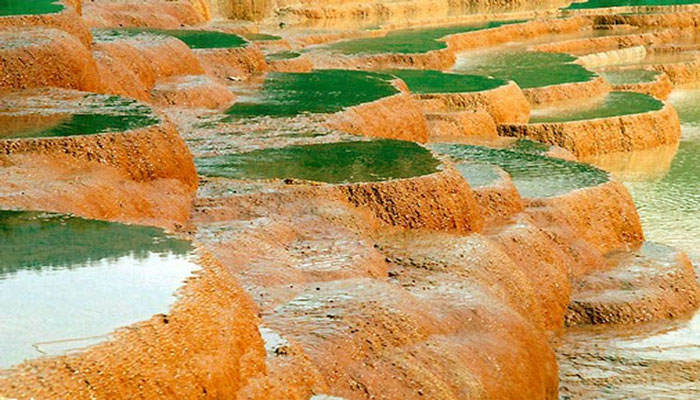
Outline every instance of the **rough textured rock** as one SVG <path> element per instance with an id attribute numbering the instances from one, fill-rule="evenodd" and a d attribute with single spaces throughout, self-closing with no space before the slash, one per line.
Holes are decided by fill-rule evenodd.
<path id="1" fill-rule="evenodd" d="M 614 91 L 631 91 L 646 94 L 663 100 L 667 99 L 673 89 L 674 85 L 665 73 L 660 73 L 653 82 L 648 82 L 614 85 L 613 88 Z"/>
<path id="2" fill-rule="evenodd" d="M 206 76 L 196 76 L 190 75 L 168 78 L 158 82 L 151 91 L 152 102 L 160 106 L 176 106 L 194 108 L 198 107 L 212 109 L 221 109 L 226 108 L 234 102 L 236 97 L 228 88 L 219 82 Z"/>
<path id="3" fill-rule="evenodd" d="M 82 18 L 78 15 L 73 7 L 66 7 L 62 12 L 51 14 L 4 16 L 0 17 L 0 30 L 4 30 L 14 28 L 42 28 L 63 30 L 69 34 L 76 37 L 83 45 L 89 49 L 92 43 L 92 36 L 87 25 Z"/>
<path id="4" fill-rule="evenodd" d="M 666 104 L 661 110 L 644 113 L 582 121 L 517 125 L 499 125 L 499 135 L 525 138 L 562 147 L 580 158 L 609 153 L 634 151 L 675 144 L 680 140 L 680 123 L 676 111 L 670 104 Z"/>
<path id="5" fill-rule="evenodd" d="M 434 142 L 446 142 L 463 139 L 495 139 L 498 137 L 497 126 L 491 115 L 486 110 L 476 110 L 426 113 L 429 135 L 429 141 Z"/>
<path id="6" fill-rule="evenodd" d="M 548 86 L 526 89 L 523 90 L 523 94 L 530 103 L 534 105 L 542 105 L 579 99 L 583 99 L 602 96 L 612 90 L 612 86 L 600 76 L 588 81 Z"/>
<path id="7" fill-rule="evenodd" d="M 248 76 L 254 74 L 259 74 L 268 71 L 269 69 L 264 56 L 258 47 L 253 44 L 248 46 L 239 48 L 217 49 L 195 49 L 194 53 L 207 74 L 220 79 L 225 79 L 231 77 L 235 77 Z"/>
<path id="8" fill-rule="evenodd" d="M 120 1 L 100 0 L 96 0 L 83 3 L 83 17 L 90 26 L 107 28 L 114 27 L 145 27 L 167 29 L 177 29 L 185 25 L 196 25 L 207 21 L 209 17 L 205 4 L 200 0 L 191 1 L 187 0 L 152 0 L 145 2 L 138 0 L 124 0 Z"/>

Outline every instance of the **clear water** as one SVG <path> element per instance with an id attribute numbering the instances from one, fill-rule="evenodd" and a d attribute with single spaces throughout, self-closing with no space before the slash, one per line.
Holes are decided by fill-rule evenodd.
<path id="1" fill-rule="evenodd" d="M 114 96 L 98 95 L 88 95 L 82 98 L 71 100 L 56 100 L 51 103 L 51 109 L 44 104 L 45 99 L 37 98 L 21 102 L 0 98 L 0 116 L 6 123 L 0 127 L 0 139 L 48 137 L 58 137 L 120 132 L 141 128 L 159 123 L 159 119 L 149 107 L 134 100 Z"/>
<path id="2" fill-rule="evenodd" d="M 505 50 L 500 49 L 496 51 L 476 52 L 468 52 L 461 54 L 453 70 L 460 73 L 483 75 L 505 80 L 513 80 L 522 88 L 527 89 L 569 83 L 589 81 L 597 76 L 594 72 L 589 71 L 577 64 L 572 63 L 577 59 L 567 54 L 539 52 L 509 49 Z"/>
<path id="3" fill-rule="evenodd" d="M 195 159 L 199 174 L 207 176 L 224 177 L 234 179 L 281 179 L 292 178 L 331 183 L 368 182 L 411 177 L 429 174 L 437 171 L 439 163 L 427 149 L 412 142 L 393 140 L 374 140 L 366 141 L 297 146 L 259 150 L 246 153 L 232 154 L 206 158 Z"/>
<path id="4" fill-rule="evenodd" d="M 437 93 L 462 93 L 480 91 L 491 89 L 505 85 L 507 81 L 476 75 L 470 75 L 444 72 L 432 70 L 394 70 L 386 72 L 399 78 L 405 82 L 412 93 L 420 94 Z"/>
<path id="5" fill-rule="evenodd" d="M 243 118 L 269 116 L 278 117 L 287 117 L 305 113 L 331 113 L 340 111 L 344 108 L 370 102 L 396 94 L 398 90 L 390 83 L 393 77 L 387 74 L 359 71 L 338 70 L 319 70 L 308 73 L 272 73 L 268 74 L 260 92 L 254 97 L 243 97 L 226 112 L 235 118 Z"/>
<path id="6" fill-rule="evenodd" d="M 530 121 L 532 123 L 552 123 L 561 122 L 578 121 L 627 115 L 642 113 L 659 110 L 663 108 L 664 103 L 650 96 L 633 92 L 612 92 L 598 101 L 582 104 L 578 104 L 565 107 L 559 107 L 533 110 Z"/>
<path id="7" fill-rule="evenodd" d="M 345 54 L 369 54 L 392 53 L 411 54 L 427 52 L 446 48 L 445 42 L 438 40 L 450 35 L 499 27 L 504 25 L 523 22 L 524 21 L 495 21 L 486 23 L 470 25 L 415 29 L 392 31 L 383 37 L 358 39 L 339 42 L 325 47 L 329 50 Z"/>
<path id="8" fill-rule="evenodd" d="M 477 185 L 484 182 L 482 166 L 475 173 L 468 170 L 470 165 L 479 164 L 494 165 L 500 167 L 511 175 L 514 184 L 523 197 L 532 198 L 541 198 L 562 195 L 578 189 L 594 186 L 607 182 L 609 178 L 607 173 L 590 165 L 581 163 L 552 158 L 534 152 L 523 152 L 512 149 L 495 149 L 481 146 L 450 144 L 436 144 L 431 147 L 436 151 L 449 156 L 461 165 L 460 170 L 467 180 L 473 175 L 477 175 Z"/>
<path id="9" fill-rule="evenodd" d="M 598 73 L 612 85 L 617 85 L 632 84 L 654 82 L 660 73 L 656 71 L 652 71 L 641 69 L 627 69 L 623 70 L 611 70 Z"/>
<path id="10" fill-rule="evenodd" d="M 109 41 L 137 36 L 143 34 L 148 34 L 174 37 L 182 41 L 193 49 L 231 48 L 244 47 L 249 42 L 239 35 L 215 31 L 199 30 L 189 30 L 185 29 L 177 30 L 173 30 L 150 28 L 121 28 L 119 29 L 94 29 L 93 32 L 96 41 Z"/>
<path id="11" fill-rule="evenodd" d="M 669 99 L 676 108 L 681 119 L 682 141 L 669 170 L 663 175 L 640 181 L 625 182 L 634 197 L 648 240 L 668 244 L 688 252 L 695 263 L 700 263 L 700 90 L 682 90 L 673 92 Z"/>
<path id="12" fill-rule="evenodd" d="M 64 6 L 57 0 L 0 0 L 0 16 L 23 15 L 29 15 L 44 14 L 57 13 L 63 10 Z"/>
<path id="13" fill-rule="evenodd" d="M 174 294 L 185 278 L 198 268 L 192 261 L 192 248 L 191 243 L 166 235 L 159 229 L 88 220 L 63 215 L 32 212 L 0 211 L 0 302 L 4 310 L 0 314 L 0 368 L 7 368 L 28 359 L 44 355 L 60 354 L 101 341 L 116 328 L 150 318 L 153 314 L 166 312 L 175 299 Z"/>
<path id="14" fill-rule="evenodd" d="M 589 0 L 584 2 L 576 2 L 571 4 L 567 9 L 584 9 L 603 8 L 627 6 L 660 6 L 683 5 L 700 3 L 698 0 Z"/>

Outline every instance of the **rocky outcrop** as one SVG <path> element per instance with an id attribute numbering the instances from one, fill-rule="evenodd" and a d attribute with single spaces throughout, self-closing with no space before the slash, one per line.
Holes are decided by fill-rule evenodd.
<path id="1" fill-rule="evenodd" d="M 145 2 L 138 0 L 125 0 L 117 2 L 108 0 L 96 0 L 83 3 L 83 18 L 92 27 L 108 28 L 121 27 L 144 27 L 166 29 L 178 29 L 182 27 L 200 24 L 207 21 L 209 17 L 205 4 L 200 0 L 177 0 L 173 1 L 165 0 L 153 0 Z"/>
<path id="2" fill-rule="evenodd" d="M 590 120 L 555 123 L 545 123 L 514 125 L 499 125 L 499 135 L 524 138 L 561 147 L 568 150 L 580 159 L 601 154 L 649 149 L 654 147 L 675 144 L 680 140 L 680 123 L 676 111 L 670 104 L 666 104 L 661 110 L 615 117 Z"/>
<path id="3" fill-rule="evenodd" d="M 253 74 L 259 74 L 268 71 L 269 69 L 264 56 L 258 47 L 254 45 L 237 48 L 213 49 L 194 49 L 194 53 L 207 74 L 220 79 L 225 79 L 231 77 L 244 77 Z"/>
<path id="4" fill-rule="evenodd" d="M 165 107 L 174 106 L 194 108 L 223 109 L 229 107 L 235 100 L 236 96 L 225 86 L 212 78 L 205 76 L 196 76 L 189 75 L 170 78 L 157 82 L 151 92 L 151 99 L 154 104 Z"/>
<path id="5" fill-rule="evenodd" d="M 278 72 L 295 72 L 300 73 L 309 72 L 313 70 L 314 66 L 311 60 L 304 55 L 290 59 L 268 60 L 267 63 L 271 71 Z"/>
<path id="6" fill-rule="evenodd" d="M 78 39 L 62 30 L 41 28 L 31 29 L 12 29 L 0 31 L 0 89 L 19 89 L 45 87 L 54 87 L 90 91 L 97 91 L 100 87 L 99 72 L 90 51 Z"/>
<path id="7" fill-rule="evenodd" d="M 61 30 L 78 39 L 83 45 L 89 49 L 92 43 L 92 37 L 88 26 L 72 6 L 68 6 L 58 13 L 8 16 L 0 16 L 0 30 L 16 28 L 21 28 L 25 29 L 32 28 L 39 28 L 56 29 Z"/>
<path id="8" fill-rule="evenodd" d="M 459 141 L 465 139 L 495 139 L 498 137 L 497 126 L 492 117 L 487 111 L 478 109 L 477 110 L 442 112 L 430 112 L 425 114 L 426 118 L 429 135 L 429 141 L 434 142 L 442 142 Z"/>
<path id="9" fill-rule="evenodd" d="M 53 398 L 57 397 L 77 399 L 111 398 L 193 398 L 205 395 L 221 398 L 235 398 L 238 392 L 252 378 L 265 373 L 265 353 L 262 340 L 258 331 L 258 319 L 255 306 L 248 295 L 224 266 L 206 253 L 198 259 L 202 269 L 180 289 L 178 300 L 168 313 L 153 316 L 150 320 L 117 330 L 111 339 L 86 351 L 64 356 L 44 358 L 24 363 L 0 377 L 0 392 L 5 396 L 16 398 Z"/>

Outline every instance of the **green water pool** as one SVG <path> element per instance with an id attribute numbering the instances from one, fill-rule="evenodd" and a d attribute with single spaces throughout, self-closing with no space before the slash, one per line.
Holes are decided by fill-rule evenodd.
<path id="1" fill-rule="evenodd" d="M 642 180 L 633 180 L 625 182 L 633 196 L 638 209 L 647 239 L 668 244 L 688 252 L 695 263 L 700 262 L 700 107 L 700 90 L 679 90 L 672 93 L 669 100 L 677 109 L 681 122 L 682 136 L 681 143 L 669 170 L 665 174 Z"/>
<path id="2" fill-rule="evenodd" d="M 654 82 L 659 74 L 660 72 L 641 69 L 626 69 L 624 70 L 615 70 L 600 72 L 601 76 L 613 85 L 617 85 L 632 84 Z"/>
<path id="3" fill-rule="evenodd" d="M 238 179 L 283 179 L 290 178 L 332 183 L 372 182 L 426 175 L 435 172 L 440 164 L 427 149 L 412 142 L 393 140 L 373 140 L 367 141 L 349 142 L 296 146 L 258 150 L 251 152 L 196 159 L 195 163 L 200 175 Z"/>
<path id="4" fill-rule="evenodd" d="M 64 6 L 57 0 L 0 0 L 0 16 L 28 15 L 45 14 L 57 13 L 63 10 Z"/>
<path id="5" fill-rule="evenodd" d="M 530 123 L 551 123 L 577 121 L 620 116 L 642 113 L 659 110 L 663 108 L 664 103 L 650 96 L 633 92 L 611 92 L 601 100 L 590 104 L 548 109 L 533 110 Z"/>
<path id="6" fill-rule="evenodd" d="M 366 38 L 343 41 L 325 47 L 332 51 L 350 55 L 357 54 L 370 54 L 393 53 L 410 54 L 427 52 L 446 48 L 446 44 L 438 40 L 449 35 L 482 30 L 499 27 L 504 25 L 525 22 L 523 21 L 494 21 L 486 23 L 469 25 L 400 30 L 389 32 L 386 36 L 374 38 Z"/>
<path id="7" fill-rule="evenodd" d="M 58 137 L 109 133 L 126 131 L 146 127 L 159 123 L 159 119 L 149 107 L 134 100 L 113 96 L 91 94 L 79 99 L 52 101 L 50 109 L 44 104 L 18 103 L 13 105 L 11 100 L 4 101 L 0 98 L 0 117 L 9 121 L 16 120 L 20 122 L 0 126 L 0 139 L 34 138 L 41 137 Z M 43 101 L 39 98 L 34 100 Z"/>
<path id="8" fill-rule="evenodd" d="M 239 35 L 215 31 L 199 30 L 189 30 L 185 29 L 175 30 L 148 28 L 121 28 L 117 29 L 94 29 L 92 31 L 96 41 L 109 41 L 133 37 L 143 34 L 174 37 L 180 40 L 193 49 L 237 48 L 246 46 L 249 42 Z"/>
<path id="9" fill-rule="evenodd" d="M 439 93 L 460 93 L 481 91 L 491 89 L 505 85 L 507 81 L 476 75 L 471 75 L 452 73 L 448 73 L 432 70 L 405 70 L 393 70 L 385 72 L 400 78 L 405 82 L 412 93 L 420 94 Z"/>
<path id="10" fill-rule="evenodd" d="M 260 33 L 246 33 L 240 35 L 247 40 L 252 41 L 275 41 L 283 39 L 281 38 L 283 37 L 268 34 Z"/>
<path id="11" fill-rule="evenodd" d="M 587 164 L 562 160 L 528 152 L 523 152 L 510 149 L 495 149 L 481 146 L 450 144 L 437 144 L 432 146 L 433 150 L 451 157 L 457 164 L 459 170 L 467 180 L 476 179 L 477 186 L 482 185 L 490 180 L 495 180 L 495 172 L 489 170 L 483 165 L 491 165 L 499 167 L 510 174 L 514 184 L 523 197 L 532 198 L 541 198 L 562 195 L 578 189 L 599 185 L 608 181 L 610 176 L 605 172 Z"/>
<path id="12" fill-rule="evenodd" d="M 570 83 L 590 81 L 597 76 L 594 72 L 587 70 L 581 66 L 573 63 L 577 58 L 567 54 L 514 50 L 507 51 L 499 50 L 480 53 L 467 52 L 460 56 L 454 69 L 455 72 L 489 76 L 499 79 L 515 81 L 521 88 L 525 89 Z"/>
<path id="13" fill-rule="evenodd" d="M 608 8 L 612 7 L 635 6 L 661 6 L 684 5 L 700 3 L 698 0 L 590 0 L 582 2 L 576 2 L 565 8 L 570 10 L 581 9 Z"/>
<path id="14" fill-rule="evenodd" d="M 266 55 L 265 59 L 267 60 L 265 61 L 273 61 L 288 60 L 297 58 L 301 56 L 301 53 L 292 51 L 282 51 L 284 52 L 279 52 Z"/>
<path id="15" fill-rule="evenodd" d="M 0 300 L 3 310 L 0 314 L 0 369 L 46 354 L 53 355 L 99 342 L 116 328 L 150 318 L 153 314 L 166 312 L 175 300 L 174 293 L 197 266 L 193 261 L 191 243 L 168 235 L 159 229 L 88 220 L 64 215 L 34 212 L 0 211 Z"/>
<path id="16" fill-rule="evenodd" d="M 268 74 L 260 92 L 254 97 L 243 97 L 226 112 L 233 118 L 243 118 L 267 116 L 278 117 L 287 117 L 305 113 L 334 113 L 348 107 L 370 102 L 396 94 L 398 90 L 391 84 L 392 76 L 387 74 L 359 71 L 337 70 L 318 70 L 308 73 L 272 73 Z"/>

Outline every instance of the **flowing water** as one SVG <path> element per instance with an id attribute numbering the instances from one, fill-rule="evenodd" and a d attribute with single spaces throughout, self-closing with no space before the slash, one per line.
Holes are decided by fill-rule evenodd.
<path id="1" fill-rule="evenodd" d="M 174 294 L 191 272 L 199 268 L 193 261 L 191 243 L 168 236 L 159 229 L 88 220 L 63 215 L 34 212 L 0 211 L 0 303 L 4 309 L 0 316 L 0 369 L 11 367 L 25 360 L 45 355 L 62 354 L 69 350 L 82 348 L 105 339 L 114 329 L 150 318 L 155 313 L 166 312 L 175 300 Z"/>

